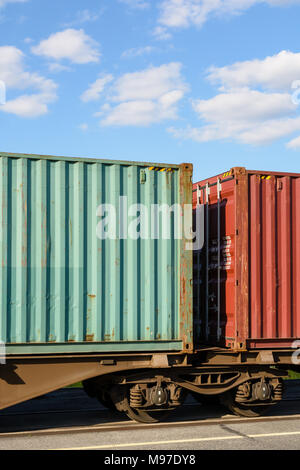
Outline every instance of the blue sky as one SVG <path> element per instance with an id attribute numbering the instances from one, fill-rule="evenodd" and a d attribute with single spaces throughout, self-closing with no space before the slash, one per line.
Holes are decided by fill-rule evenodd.
<path id="1" fill-rule="evenodd" d="M 299 40 L 300 0 L 84 0 L 0 0 L 0 80 L 6 85 L 6 102 L 0 105 L 0 127 L 1 151 L 175 163 L 190 162 L 194 164 L 195 181 L 238 166 L 256 169 L 300 172 L 300 61 Z"/>

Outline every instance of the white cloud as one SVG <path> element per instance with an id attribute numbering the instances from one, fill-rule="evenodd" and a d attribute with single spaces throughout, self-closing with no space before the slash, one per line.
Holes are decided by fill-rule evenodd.
<path id="1" fill-rule="evenodd" d="M 51 72 L 55 73 L 65 71 L 69 71 L 72 69 L 69 66 L 63 65 L 59 63 L 50 63 L 48 66 L 50 72 Z"/>
<path id="2" fill-rule="evenodd" d="M 154 29 L 153 34 L 153 35 L 156 39 L 161 40 L 167 40 L 171 38 L 172 36 L 169 32 L 168 34 L 167 28 L 160 26 L 158 26 Z"/>
<path id="3" fill-rule="evenodd" d="M 180 63 L 171 63 L 162 65 L 158 67 L 150 67 L 144 70 L 132 73 L 128 73 L 114 80 L 104 96 L 104 103 L 101 107 L 100 111 L 94 114 L 96 117 L 101 116 L 101 125 L 106 126 L 145 126 L 165 120 L 170 119 L 177 119 L 178 106 L 187 90 L 187 86 L 184 82 L 180 72 L 182 67 Z M 112 77 L 110 75 L 97 80 L 82 96 L 83 101 L 90 101 L 93 99 L 98 99 L 103 90 L 105 84 L 112 81 Z"/>
<path id="4" fill-rule="evenodd" d="M 85 64 L 91 62 L 98 62 L 100 57 L 100 53 L 98 49 L 98 44 L 81 29 L 80 30 L 72 29 L 66 29 L 66 30 L 50 35 L 48 39 L 41 41 L 39 45 L 32 47 L 32 52 L 37 55 L 42 55 L 57 60 L 66 59 L 77 64 Z"/>
<path id="5" fill-rule="evenodd" d="M 274 120 L 265 121 L 261 125 L 250 128 L 242 133 L 240 137 L 241 142 L 245 143 L 249 143 L 254 145 L 269 144 L 279 139 L 300 131 L 300 117 L 293 118 L 285 118 Z"/>
<path id="6" fill-rule="evenodd" d="M 121 56 L 123 58 L 132 58 L 140 56 L 147 54 L 149 54 L 155 50 L 156 49 L 152 46 L 144 46 L 146 47 L 142 47 L 129 49 L 123 52 Z"/>
<path id="7" fill-rule="evenodd" d="M 9 100 L 9 93 L 7 92 L 7 102 L 0 107 L 1 111 L 15 114 L 24 117 L 36 117 L 48 112 L 48 103 L 53 102 L 56 98 L 56 92 L 57 86 L 55 82 L 36 73 L 28 72 L 24 65 L 24 55 L 22 51 L 13 46 L 4 46 L 0 48 L 0 78 L 5 84 L 7 91 L 12 89 L 25 90 L 34 90 L 36 93 L 21 95 L 12 100 Z"/>
<path id="8" fill-rule="evenodd" d="M 223 121 L 212 123 L 199 128 L 188 127 L 184 129 L 177 129 L 172 127 L 167 130 L 176 138 L 186 140 L 192 140 L 201 143 L 219 140 L 224 140 L 246 144 L 257 145 L 263 145 L 270 144 L 279 139 L 300 131 L 300 118 L 291 118 L 285 117 L 283 118 L 275 119 L 259 122 L 239 122 L 234 120 L 225 122 Z"/>
<path id="9" fill-rule="evenodd" d="M 200 27 L 212 17 L 216 16 L 231 15 L 235 15 L 240 14 L 254 5 L 263 4 L 275 7 L 282 7 L 294 4 L 300 4 L 300 0 L 163 0 L 160 6 L 160 14 L 158 22 L 165 32 L 167 28 L 186 28 L 194 25 Z"/>
<path id="10" fill-rule="evenodd" d="M 68 27 L 85 23 L 89 22 L 93 22 L 97 20 L 103 12 L 103 10 L 97 13 L 94 13 L 87 9 L 83 10 L 81 10 L 77 12 L 74 20 L 64 24 L 65 27 Z"/>
<path id="11" fill-rule="evenodd" d="M 181 69 L 182 67 L 180 63 L 171 63 L 156 67 L 151 67 L 145 70 L 133 73 L 127 73 L 115 81 L 109 100 L 111 104 L 101 109 L 105 116 L 100 123 L 103 125 L 114 125 L 125 126 L 129 125 L 144 126 L 170 119 L 177 119 L 178 105 L 188 88 L 181 77 Z"/>
<path id="12" fill-rule="evenodd" d="M 166 93 L 175 90 L 185 90 L 186 88 L 182 81 L 181 72 L 182 65 L 179 63 L 171 63 L 156 67 L 150 67 L 142 71 L 125 74 L 115 82 L 113 101 L 145 100 L 152 99 L 157 99 Z"/>
<path id="13" fill-rule="evenodd" d="M 209 100 L 197 100 L 193 102 L 193 106 L 200 118 L 208 122 L 216 121 L 221 122 L 225 121 L 243 123 L 263 121 L 289 114 L 293 114 L 297 107 L 291 100 L 291 95 L 287 93 L 269 93 L 246 89 L 220 94 Z"/>
<path id="14" fill-rule="evenodd" d="M 31 87 L 37 88 L 43 91 L 48 90 L 53 90 L 57 87 L 52 80 L 44 78 L 36 73 L 28 72 L 25 68 L 23 61 L 24 61 L 24 55 L 21 50 L 13 46 L 2 46 L 0 49 L 0 78 L 6 83 L 6 87 L 11 88 L 25 89 Z"/>
<path id="15" fill-rule="evenodd" d="M 287 147 L 291 149 L 300 149 L 300 136 L 296 138 L 287 143 Z"/>
<path id="16" fill-rule="evenodd" d="M 138 9 L 145 9 L 150 7 L 150 3 L 149 1 L 141 0 L 119 0 L 119 2 L 125 4 L 131 8 Z"/>
<path id="17" fill-rule="evenodd" d="M 268 57 L 262 60 L 257 60 L 238 62 L 232 65 L 219 68 L 213 66 L 209 70 L 208 79 L 213 83 L 220 84 L 222 88 L 228 89 L 249 86 L 260 86 L 266 89 L 286 90 L 291 88 L 292 82 L 296 79 L 300 79 L 300 53 L 295 53 L 288 51 L 282 51 L 276 55 Z"/>
<path id="18" fill-rule="evenodd" d="M 2 46 L 0 49 L 0 74 L 1 80 L 5 81 L 6 87 L 19 87 L 25 84 L 29 82 L 30 78 L 30 74 L 26 74 L 26 73 L 23 69 L 23 55 L 22 51 L 13 46 Z"/>
<path id="19" fill-rule="evenodd" d="M 220 1 L 218 0 L 164 0 L 160 6 L 161 12 L 159 19 L 159 23 L 164 26 L 172 28 L 177 27 L 187 27 L 192 24 L 198 25 L 203 24 L 209 11 L 213 11 L 220 6 Z"/>
<path id="20" fill-rule="evenodd" d="M 4 7 L 8 4 L 13 3 L 24 3 L 28 1 L 29 0 L 0 0 L 0 8 Z"/>
<path id="21" fill-rule="evenodd" d="M 88 130 L 88 124 L 84 123 L 81 124 L 77 127 L 82 130 L 84 132 Z"/>
<path id="22" fill-rule="evenodd" d="M 169 94 L 164 95 L 157 100 L 134 100 L 121 103 L 114 107 L 109 109 L 107 115 L 101 122 L 102 125 L 108 126 L 112 125 L 123 126 L 146 126 L 166 120 L 177 120 L 177 103 L 183 96 L 183 92 L 176 91 L 173 95 Z"/>
<path id="23" fill-rule="evenodd" d="M 92 84 L 90 86 L 81 96 L 81 100 L 84 102 L 95 101 L 99 99 L 101 94 L 104 90 L 105 86 L 113 80 L 113 76 L 109 74 L 106 75 L 98 79 Z"/>
<path id="24" fill-rule="evenodd" d="M 43 95 L 39 94 L 33 95 L 23 95 L 13 100 L 9 101 L 0 108 L 3 111 L 17 115 L 21 117 L 32 118 L 40 116 L 48 112 L 47 101 Z"/>
<path id="25" fill-rule="evenodd" d="M 209 70 L 208 78 L 211 82 L 220 85 L 221 92 L 212 98 L 195 100 L 191 103 L 202 124 L 201 127 L 181 129 L 170 128 L 169 130 L 175 137 L 183 139 L 190 139 L 200 142 L 206 142 L 216 140 L 226 140 L 255 145 L 269 144 L 279 139 L 300 131 L 299 105 L 292 95 L 293 91 L 292 84 L 297 83 L 297 77 L 300 77 L 300 54 L 283 51 L 281 53 L 263 60 L 257 60 L 241 62 L 226 67 L 218 68 L 214 67 Z M 292 147 L 296 145 L 294 141 L 287 146 Z"/>
<path id="26" fill-rule="evenodd" d="M 108 114 L 102 121 L 102 125 L 110 126 L 111 125 L 128 126 L 132 125 L 139 126 L 143 126 L 151 124 L 154 120 L 154 117 L 157 111 L 158 111 L 156 103 L 150 100 L 140 100 L 136 101 L 132 101 L 121 103 L 113 108 Z"/>

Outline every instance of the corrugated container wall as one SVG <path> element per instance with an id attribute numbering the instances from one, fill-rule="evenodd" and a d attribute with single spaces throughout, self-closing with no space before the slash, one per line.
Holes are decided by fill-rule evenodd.
<path id="1" fill-rule="evenodd" d="M 0 327 L 0 339 L 6 343 L 8 353 L 88 352 L 103 351 L 176 350 L 191 347 L 192 323 L 192 306 L 187 307 L 186 297 L 192 297 L 190 282 L 192 275 L 187 258 L 190 254 L 183 251 L 183 241 L 173 239 L 174 219 L 171 220 L 171 239 L 122 239 L 118 234 L 116 239 L 98 239 L 95 233 L 100 219 L 97 209 L 100 204 L 112 204 L 118 216 L 120 201 L 119 196 L 127 196 L 127 205 L 143 204 L 148 208 L 153 204 L 182 204 L 191 202 L 191 165 L 152 166 L 145 164 L 96 160 L 0 154 L 0 200 L 1 212 L 0 235 L 0 276 L 1 282 Z M 119 219 L 117 219 L 116 234 L 119 230 Z M 183 282 L 186 293 L 182 296 Z"/>
<path id="2" fill-rule="evenodd" d="M 291 348 L 294 340 L 300 339 L 300 174 L 248 171 L 243 168 L 235 168 L 231 171 L 195 184 L 193 188 L 193 205 L 203 204 L 205 213 L 205 243 L 202 251 L 194 253 L 194 314 L 198 340 L 237 349 L 252 348 Z"/>

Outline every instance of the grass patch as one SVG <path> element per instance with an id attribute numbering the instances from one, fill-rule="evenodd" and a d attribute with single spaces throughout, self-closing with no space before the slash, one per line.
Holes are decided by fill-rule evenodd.
<path id="1" fill-rule="evenodd" d="M 66 387 L 67 388 L 82 388 L 82 382 L 79 382 L 75 383 Z"/>
<path id="2" fill-rule="evenodd" d="M 300 380 L 300 373 L 293 371 L 289 370 L 288 373 L 289 373 L 288 377 L 285 377 L 285 380 Z"/>

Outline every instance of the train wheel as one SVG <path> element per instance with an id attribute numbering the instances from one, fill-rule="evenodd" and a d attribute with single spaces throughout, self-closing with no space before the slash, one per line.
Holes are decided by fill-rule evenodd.
<path id="1" fill-rule="evenodd" d="M 181 395 L 183 399 L 183 395 L 180 390 L 176 390 L 176 387 L 173 388 L 172 393 L 168 391 L 163 387 L 155 387 L 147 388 L 137 384 L 132 386 L 114 386 L 111 390 L 111 398 L 116 407 L 117 410 L 123 412 L 132 420 L 143 423 L 155 423 L 164 421 L 175 408 L 181 404 Z"/>
<path id="2" fill-rule="evenodd" d="M 264 415 L 269 409 L 271 405 L 244 405 L 235 401 L 236 393 L 236 389 L 233 389 L 224 394 L 221 400 L 222 404 L 223 404 L 233 413 L 238 416 L 247 417 L 258 417 Z"/>
<path id="3" fill-rule="evenodd" d="M 231 403 L 233 404 L 227 405 L 228 409 L 236 415 L 238 416 L 247 417 L 256 417 L 263 416 L 267 412 L 270 407 L 261 405 L 262 406 L 244 406 L 235 402 Z"/>
<path id="4" fill-rule="evenodd" d="M 155 423 L 163 421 L 168 417 L 172 410 L 160 410 L 162 409 L 150 411 L 136 409 L 129 406 L 129 404 L 128 403 L 128 408 L 124 411 L 125 413 L 129 418 L 138 422 L 150 424 L 151 423 Z"/>
<path id="5" fill-rule="evenodd" d="M 281 378 L 275 377 L 270 380 L 266 380 L 263 376 L 259 381 L 252 383 L 246 382 L 227 392 L 221 396 L 221 402 L 231 411 L 238 416 L 249 417 L 258 417 L 267 413 L 272 408 L 270 407 L 277 404 L 281 401 L 283 393 L 283 383 Z"/>

